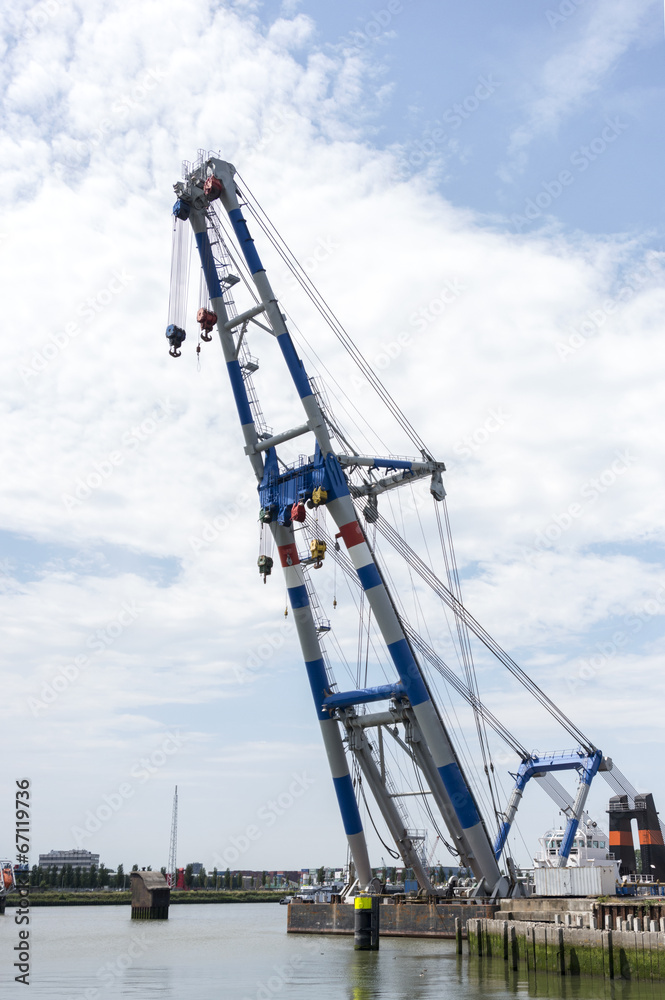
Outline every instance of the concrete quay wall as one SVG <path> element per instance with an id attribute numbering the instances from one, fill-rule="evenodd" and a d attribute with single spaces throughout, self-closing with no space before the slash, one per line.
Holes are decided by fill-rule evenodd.
<path id="1" fill-rule="evenodd" d="M 537 923 L 489 918 L 474 918 L 467 921 L 468 954 L 489 959 L 501 959 L 509 964 L 510 968 L 567 976 L 583 975 L 601 978 L 646 981 L 665 981 L 665 933 L 660 931 L 610 930 L 566 926 L 547 922 Z"/>
<path id="2" fill-rule="evenodd" d="M 468 920 L 493 916 L 497 908 L 495 904 L 470 902 L 432 903 L 396 903 L 389 897 L 381 907 L 380 920 L 380 936 L 456 938 L 456 917 L 464 929 Z M 287 932 L 292 933 L 353 935 L 354 926 L 354 906 L 346 903 L 310 903 L 292 902 L 288 905 Z"/>

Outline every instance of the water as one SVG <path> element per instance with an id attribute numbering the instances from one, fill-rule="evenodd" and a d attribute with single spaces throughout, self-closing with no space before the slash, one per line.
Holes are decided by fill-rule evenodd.
<path id="1" fill-rule="evenodd" d="M 31 999 L 47 997 L 51 1000 L 113 1000 L 120 997 L 147 1000 L 347 1000 L 498 1000 L 515 996 L 578 1000 L 665 1000 L 665 984 L 609 982 L 578 978 L 536 977 L 510 972 L 503 963 L 457 957 L 453 941 L 383 938 L 379 953 L 355 953 L 351 937 L 286 935 L 286 908 L 274 904 L 172 905 L 169 921 L 142 923 L 129 920 L 129 906 L 33 908 L 31 919 Z M 10 908 L 0 920 L 0 996 L 4 999 L 23 995 L 14 980 L 12 949 L 19 939 Z"/>

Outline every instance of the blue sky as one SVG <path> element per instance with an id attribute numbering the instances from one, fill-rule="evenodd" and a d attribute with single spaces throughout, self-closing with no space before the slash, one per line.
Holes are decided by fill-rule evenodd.
<path id="1" fill-rule="evenodd" d="M 663 705 L 664 524 L 662 515 L 663 247 L 663 9 L 653 0 L 468 4 L 197 3 L 176 0 L 168 23 L 153 1 L 63 2 L 48 7 L 20 1 L 3 14 L 0 263 L 7 278 L 0 525 L 4 684 L 15 710 L 2 730 L 6 753 L 35 783 L 35 853 L 73 845 L 76 830 L 128 781 L 133 792 L 83 842 L 110 863 L 165 864 L 173 786 L 180 786 L 182 859 L 212 864 L 270 801 L 306 770 L 312 784 L 242 858 L 245 868 L 343 862 L 344 841 L 281 584 L 260 587 L 255 565 L 258 543 L 253 489 L 221 360 L 210 344 L 197 373 L 190 336 L 179 364 L 167 357 L 163 333 L 168 299 L 172 184 L 199 147 L 220 150 L 242 175 L 415 426 L 448 466 L 449 505 L 467 605 L 638 786 L 663 798 L 658 713 L 645 718 L 643 704 Z M 259 245 L 299 342 L 308 341 L 391 452 L 411 450 L 271 253 Z M 492 708 L 530 746 L 566 739 L 534 713 L 479 649 L 480 690 Z M 261 401 L 274 428 L 301 422 L 259 340 Z M 523 864 L 553 812 L 535 790 L 516 847 Z M 336 611 L 340 646 L 354 663 L 355 607 L 347 592 Z M 445 654 L 453 657 L 436 603 L 417 592 Z M 13 841 L 9 807 L 0 811 L 0 852 Z M 394 569 L 412 617 L 421 612 L 408 580 Z M 318 578 L 329 615 L 332 569 L 327 565 Z M 145 757 L 158 761 L 146 782 L 135 775 Z M 407 514 L 407 538 L 418 545 L 417 518 Z M 608 793 L 602 786 L 592 804 L 601 817 Z M 0 793 L 9 803 L 13 774 L 5 774 Z M 472 724 L 460 708 L 460 725 L 469 741 Z"/>
<path id="2" fill-rule="evenodd" d="M 489 216 L 521 214 L 529 197 L 533 198 L 563 170 L 571 170 L 576 180 L 552 208 L 552 214 L 563 227 L 599 233 L 633 232 L 660 228 L 663 219 L 661 199 L 652 198 L 659 182 L 658 163 L 663 150 L 662 69 L 662 12 L 658 3 L 607 6 L 606 12 L 595 3 L 506 3 L 492 13 L 482 1 L 440 7 L 406 0 L 393 15 L 386 7 L 345 3 L 326 6 L 304 2 L 296 8 L 316 21 L 316 40 L 326 51 L 357 45 L 370 53 L 376 65 L 377 80 L 390 94 L 374 108 L 372 141 L 384 147 L 394 144 L 404 149 L 405 169 L 423 166 L 419 153 L 439 174 L 439 191 L 456 205 L 473 208 Z M 524 124 L 525 114 L 545 92 L 563 104 L 564 79 L 547 80 L 543 70 L 574 48 L 590 63 L 561 115 L 540 123 L 518 172 L 512 171 L 508 150 L 511 135 Z M 600 136 L 608 121 L 620 121 L 620 139 L 630 134 L 629 142 L 610 140 L 606 155 L 581 152 Z M 476 111 L 472 95 L 483 78 L 490 83 Z M 431 153 L 427 140 L 438 126 L 447 134 Z M 277 14 L 280 4 L 267 4 L 263 9 L 268 16 Z M 628 15 L 617 33 L 616 13 Z M 610 58 L 606 38 L 617 51 L 618 58 Z"/>

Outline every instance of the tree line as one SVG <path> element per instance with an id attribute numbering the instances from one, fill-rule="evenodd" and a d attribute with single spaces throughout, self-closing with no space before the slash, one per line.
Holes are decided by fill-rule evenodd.
<path id="1" fill-rule="evenodd" d="M 125 875 L 123 865 L 119 865 L 115 874 L 102 863 L 98 868 L 94 864 L 88 869 L 66 864 L 59 869 L 56 865 L 44 867 L 33 865 L 30 874 L 30 886 L 37 889 L 44 890 L 60 888 L 65 889 L 72 889 L 125 888 L 129 883 L 129 877 Z"/>

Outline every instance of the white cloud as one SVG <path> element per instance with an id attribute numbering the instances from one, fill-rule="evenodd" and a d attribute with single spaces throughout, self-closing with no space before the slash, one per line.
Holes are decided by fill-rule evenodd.
<path id="1" fill-rule="evenodd" d="M 289 819 L 271 842 L 273 865 L 304 863 L 308 831 L 328 826 L 320 847 L 330 862 L 343 860 L 344 845 L 313 713 L 295 639 L 281 632 L 285 591 L 277 573 L 264 588 L 258 578 L 258 507 L 219 350 L 204 344 L 201 373 L 196 372 L 193 322 L 179 363 L 168 358 L 166 338 L 172 190 L 182 160 L 211 147 L 233 161 L 313 277 L 431 449 L 449 463 L 449 502 L 469 605 L 507 647 L 519 642 L 543 684 L 607 621 L 646 601 L 659 580 L 660 565 L 611 546 L 662 541 L 659 412 L 663 301 L 658 267 L 564 360 L 556 346 L 624 287 L 648 242 L 545 233 L 518 238 L 446 203 L 423 176 L 402 183 L 396 159 L 365 141 L 375 68 L 358 51 L 332 57 L 315 49 L 310 21 L 288 9 L 269 33 L 254 15 L 179 0 L 165 19 L 160 4 L 141 2 L 67 8 L 6 55 L 9 119 L 0 143 L 5 209 L 0 265 L 11 278 L 5 311 L 1 456 L 4 480 L 0 511 L 5 530 L 55 547 L 33 580 L 11 577 L 2 596 L 4 688 L 20 711 L 6 718 L 2 736 L 13 749 L 22 738 L 21 766 L 40 782 L 39 850 L 48 829 L 66 845 L 70 825 L 121 780 L 136 759 L 177 721 L 191 740 L 116 827 L 99 834 L 109 862 L 134 860 L 135 830 L 128 818 L 141 814 L 145 853 L 166 839 L 172 783 L 190 783 L 182 837 L 192 855 L 209 853 L 252 818 L 255 804 L 288 781 L 300 751 L 318 781 L 305 826 Z M 365 448 L 406 454 L 412 450 L 256 232 L 275 285 L 313 350 L 343 388 L 329 386 L 333 409 L 349 411 Z M 257 381 L 269 423 L 277 430 L 300 421 L 267 339 L 255 333 L 250 344 L 262 363 Z M 627 448 L 637 461 L 529 562 L 519 555 Z M 637 713 L 612 714 L 613 686 L 601 698 L 591 682 L 568 708 L 600 740 L 628 740 Z M 583 86 L 591 89 L 637 31 L 638 16 L 613 9 L 616 44 L 603 35 Z M 26 702 L 78 655 L 92 653 L 89 664 L 36 722 Z M 170 560 L 182 572 L 161 584 L 147 572 L 113 570 L 103 553 L 111 548 Z M 142 615 L 101 653 L 86 645 L 130 601 L 138 602 Z M 339 639 L 355 671 L 355 611 L 344 595 L 335 620 L 350 627 Z M 572 94 L 555 100 L 545 72 L 542 113 L 551 125 L 573 108 Z M 49 817 L 62 807 L 61 774 L 77 773 L 76 799 L 52 831 Z M 231 817 L 217 800 L 206 816 L 214 835 L 193 816 L 220 791 L 238 805 Z M 494 434 L 473 436 L 500 406 L 509 416 Z M 656 661 L 629 648 L 621 656 L 643 666 L 645 685 Z M 251 656 L 273 638 L 274 653 L 246 672 Z M 516 701 L 502 705 L 518 731 L 524 713 Z M 405 531 L 418 547 L 419 520 L 411 513 Z M 394 571 L 416 618 L 407 578 Z M 329 561 L 316 579 L 323 589 L 333 573 Z M 484 663 L 489 691 L 502 685 Z"/>
<path id="2" fill-rule="evenodd" d="M 586 17 L 586 10 L 580 10 L 560 31 L 573 39 L 566 43 L 558 33 L 555 41 L 562 42 L 544 62 L 527 86 L 532 89 L 525 106 L 525 121 L 513 131 L 508 150 L 514 167 L 525 166 L 528 146 L 541 135 L 555 136 L 564 121 L 586 107 L 590 98 L 597 94 L 628 49 L 646 38 L 647 23 L 658 5 L 655 0 L 637 0 L 628 6 L 620 0 L 605 0 L 591 7 Z"/>

